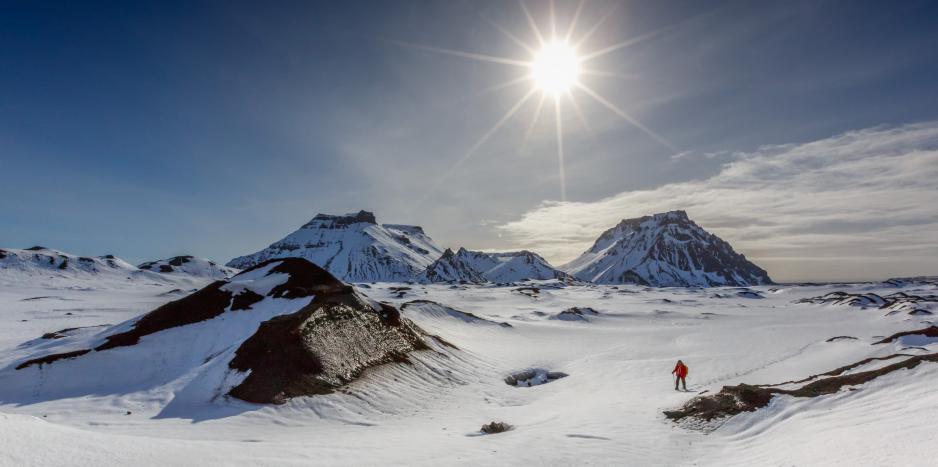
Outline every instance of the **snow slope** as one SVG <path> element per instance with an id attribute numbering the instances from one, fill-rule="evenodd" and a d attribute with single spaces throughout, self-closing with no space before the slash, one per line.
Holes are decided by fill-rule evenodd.
<path id="1" fill-rule="evenodd" d="M 743 286 L 772 283 L 766 272 L 732 249 L 730 245 L 716 236 L 707 232 L 689 219 L 684 211 L 673 211 L 639 218 L 623 220 L 616 226 L 604 232 L 589 250 L 576 259 L 560 268 L 581 280 L 602 284 L 633 283 L 657 286 L 723 286 L 730 285 Z"/>
<path id="2" fill-rule="evenodd" d="M 257 253 L 236 258 L 226 264 L 230 267 L 245 269 L 272 258 L 296 257 L 305 259 L 324 268 L 338 278 L 347 282 L 408 281 L 416 279 L 431 263 L 444 253 L 420 227 L 392 224 L 378 225 L 372 212 L 360 211 L 359 213 L 340 216 L 319 214 L 301 228 Z"/>
<path id="3" fill-rule="evenodd" d="M 214 279 L 224 279 L 232 276 L 240 272 L 237 269 L 219 265 L 212 261 L 207 259 L 190 256 L 177 256 L 175 257 L 143 263 L 138 265 L 138 269 L 151 271 L 165 274 L 184 275 Z"/>
<path id="4" fill-rule="evenodd" d="M 96 257 L 78 256 L 39 246 L 26 249 L 0 249 L 0 274 L 11 279 L 26 277 L 51 276 L 70 278 L 99 276 L 112 277 L 123 277 L 132 276 L 139 272 L 137 268 L 123 260 L 110 255 Z"/>
<path id="5" fill-rule="evenodd" d="M 525 250 L 513 252 L 486 253 L 460 248 L 455 254 L 448 248 L 440 258 L 428 267 L 421 279 L 428 282 L 460 282 L 479 283 L 483 282 L 508 283 L 526 280 L 570 279 L 569 275 L 552 267 L 545 259 L 534 253 Z"/>
<path id="6" fill-rule="evenodd" d="M 13 363 L 0 370 L 0 398 L 6 401 L 58 400 L 93 395 L 163 391 L 173 401 L 160 413 L 197 414 L 201 405 L 233 396 L 246 401 L 282 403 L 298 395 L 325 394 L 357 378 L 364 369 L 405 358 L 409 352 L 431 349 L 424 334 L 394 308 L 371 301 L 311 263 L 301 259 L 287 258 L 268 261 L 226 280 L 217 281 L 192 294 L 162 306 L 139 318 L 109 327 L 72 328 L 49 333 L 27 342 L 12 354 Z M 295 321 L 296 329 L 284 325 Z"/>
<path id="7" fill-rule="evenodd" d="M 933 390 L 938 364 L 927 363 L 814 399 L 778 395 L 767 407 L 698 429 L 667 421 L 662 411 L 677 408 L 701 391 L 717 392 L 725 385 L 777 383 L 805 378 L 860 360 L 903 352 L 918 355 L 938 352 L 938 339 L 902 339 L 874 345 L 887 336 L 928 326 L 934 318 L 870 306 L 804 300 L 837 292 L 886 296 L 899 292 L 925 298 L 938 294 L 938 285 L 882 283 L 724 288 L 658 288 L 629 285 L 562 285 L 534 282 L 528 289 L 487 285 L 414 285 L 399 299 L 400 284 L 377 284 L 357 291 L 399 307 L 417 325 L 460 349 L 443 358 L 429 352 L 414 358 L 411 365 L 393 365 L 370 372 L 338 393 L 292 400 L 281 406 L 255 405 L 218 397 L 184 377 L 145 390 L 128 383 L 122 390 L 89 394 L 51 394 L 50 379 L 43 380 L 37 393 L 0 384 L 0 465 L 105 464 L 164 465 L 706 465 L 722 466 L 803 465 L 933 465 L 932 448 L 938 441 L 932 422 L 938 415 L 938 394 Z M 37 352 L 36 334 L 81 325 L 104 324 L 120 314 L 133 318 L 133 300 L 152 300 L 157 287 L 134 281 L 134 288 L 86 291 L 64 287 L 43 293 L 78 302 L 94 294 L 96 306 L 67 317 L 59 311 L 63 300 L 20 300 L 36 291 L 0 286 L 0 367 L 6 368 Z M 569 375 L 530 388 L 506 384 L 506 378 L 532 369 Z M 669 372 L 678 358 L 689 365 L 688 393 L 675 391 Z M 550 318 L 574 307 L 594 309 L 587 320 L 568 321 Z M 501 434 L 481 436 L 478 428 L 492 421 L 509 422 L 515 429 Z M 166 375 L 180 356 L 168 355 L 167 365 L 157 356 L 148 371 Z M 915 307 L 935 312 L 938 302 L 918 301 Z M 212 361 L 203 368 L 192 358 L 193 372 L 211 371 Z M 37 372 L 55 379 L 55 363 Z M 207 341 L 204 346 L 215 346 L 213 336 L 184 336 Z M 123 311 L 103 312 L 108 303 Z"/>

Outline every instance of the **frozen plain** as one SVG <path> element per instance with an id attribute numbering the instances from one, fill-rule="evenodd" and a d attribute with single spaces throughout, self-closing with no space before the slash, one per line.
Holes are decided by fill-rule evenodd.
<path id="1" fill-rule="evenodd" d="M 938 286 L 926 283 L 883 283 L 767 286 L 748 288 L 648 288 L 632 286 L 557 285 L 549 281 L 536 294 L 518 287 L 374 284 L 359 289 L 368 296 L 399 306 L 415 300 L 429 300 L 494 322 L 466 320 L 419 306 L 404 306 L 404 316 L 459 348 L 450 358 L 427 354 L 410 365 L 390 365 L 371 371 L 340 394 L 295 399 L 282 406 L 258 406 L 223 397 L 208 400 L 184 413 L 165 411 L 181 385 L 167 384 L 128 393 L 108 386 L 108 374 L 101 374 L 101 391 L 80 397 L 50 398 L 42 390 L 31 400 L 5 398 L 0 378 L 0 465 L 476 465 L 933 465 L 931 448 L 938 443 L 938 394 L 934 390 L 938 367 L 934 362 L 891 373 L 866 384 L 817 398 L 776 397 L 768 407 L 705 426 L 680 425 L 667 420 L 661 411 L 676 408 L 701 391 L 717 392 L 722 385 L 775 383 L 804 378 L 870 357 L 891 355 L 911 345 L 908 341 L 873 346 L 878 337 L 929 326 L 932 317 L 845 305 L 797 303 L 799 299 L 835 292 L 937 294 Z M 188 278 L 167 279 L 5 278 L 0 283 L 0 363 L 4 378 L 17 377 L 9 368 L 22 361 L 41 334 L 66 328 L 121 323 L 182 295 L 172 289 L 190 290 L 208 283 Z M 520 388 L 505 384 L 505 376 L 528 367 L 564 372 L 570 376 L 540 386 Z M 679 357 L 690 366 L 689 392 L 674 392 L 670 371 Z M 554 319 L 559 312 L 574 306 L 594 308 L 600 314 L 581 320 Z M 496 435 L 479 435 L 480 425 L 495 420 L 511 423 L 515 429 Z M 938 339 L 918 339 L 907 354 L 938 352 Z M 917 306 L 938 313 L 935 302 Z M 857 337 L 828 342 L 834 336 Z"/>

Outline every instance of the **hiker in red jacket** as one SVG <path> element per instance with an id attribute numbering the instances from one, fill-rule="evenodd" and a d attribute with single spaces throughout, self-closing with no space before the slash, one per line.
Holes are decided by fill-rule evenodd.
<path id="1" fill-rule="evenodd" d="M 675 390 L 678 390 L 678 384 L 679 382 L 683 384 L 683 390 L 687 391 L 685 379 L 689 371 L 687 366 L 679 359 L 671 374 L 676 375 L 675 386 Z"/>

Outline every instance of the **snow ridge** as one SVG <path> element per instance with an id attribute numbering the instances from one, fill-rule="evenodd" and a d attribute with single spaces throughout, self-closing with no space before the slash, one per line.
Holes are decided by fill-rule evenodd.
<path id="1" fill-rule="evenodd" d="M 179 256 L 140 264 L 137 268 L 165 274 L 182 274 L 197 277 L 201 277 L 213 279 L 224 279 L 233 276 L 239 272 L 237 269 L 219 265 L 211 260 L 186 255 L 188 256 Z"/>
<path id="2" fill-rule="evenodd" d="M 590 249 L 560 268 L 581 280 L 602 284 L 631 283 L 654 286 L 748 286 L 772 283 L 766 272 L 735 251 L 728 243 L 701 228 L 687 217 L 686 212 L 679 210 L 624 220 L 602 234 Z"/>

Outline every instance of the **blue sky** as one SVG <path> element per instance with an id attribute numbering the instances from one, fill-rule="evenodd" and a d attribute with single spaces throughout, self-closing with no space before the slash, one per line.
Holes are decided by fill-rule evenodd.
<path id="1" fill-rule="evenodd" d="M 536 41 L 517 2 L 455 0 L 395 2 L 6 2 L 0 20 L 0 246 L 21 247 L 39 244 L 85 255 L 112 253 L 136 261 L 187 253 L 222 260 L 257 250 L 303 224 L 317 212 L 375 211 L 381 222 L 421 224 L 440 244 L 481 249 L 540 248 L 556 264 L 569 259 L 608 221 L 677 206 L 647 201 L 622 207 L 609 199 L 631 199 L 628 193 L 667 193 L 676 186 L 702 194 L 684 203 L 699 206 L 708 180 L 725 180 L 728 167 L 767 157 L 793 161 L 791 186 L 812 193 L 801 183 L 822 168 L 845 134 L 897 140 L 913 167 L 936 149 L 929 124 L 938 118 L 938 4 L 925 1 L 867 2 L 813 1 L 769 2 L 623 1 L 580 49 L 588 51 L 653 33 L 652 37 L 598 58 L 590 64 L 616 75 L 583 77 L 590 87 L 673 144 L 668 149 L 587 96 L 573 92 L 586 125 L 567 106 L 563 112 L 566 198 L 561 200 L 554 121 L 544 113 L 533 127 L 532 100 L 454 171 L 452 167 L 531 86 L 526 83 L 486 92 L 487 88 L 518 76 L 518 68 L 463 58 L 406 45 L 415 44 L 527 60 L 529 54 L 489 23 L 493 21 L 530 44 Z M 793 216 L 799 207 L 818 215 L 815 195 L 779 214 L 769 203 L 745 208 L 754 191 L 735 194 L 740 211 L 730 220 L 705 207 L 687 209 L 690 215 L 784 279 L 845 279 L 937 271 L 938 248 L 929 242 L 938 208 L 927 208 L 935 193 L 926 186 L 920 191 L 919 240 L 896 237 L 895 242 L 915 243 L 908 261 L 879 245 L 885 227 L 850 221 L 836 232 L 850 234 L 856 245 L 828 259 L 847 266 L 823 269 L 802 260 L 845 240 L 814 221 L 798 227 L 814 235 L 798 250 L 766 230 L 755 240 L 746 228 L 766 217 Z M 578 226 L 564 249 L 544 241 L 530 229 L 548 232 L 544 221 Z M 583 33 L 619 2 L 587 1 L 573 36 Z M 529 0 L 526 4 L 544 31 L 548 30 L 549 3 Z M 571 19 L 578 2 L 555 2 L 558 25 Z M 776 148 L 818 148 L 808 163 Z M 855 168 L 897 149 L 868 142 L 884 151 L 850 163 Z M 910 171 L 896 186 L 916 186 L 923 172 Z M 885 206 L 854 214 L 871 218 L 888 218 Z M 578 206 L 595 216 L 578 224 Z M 566 206 L 556 219 L 544 207 Z"/>

